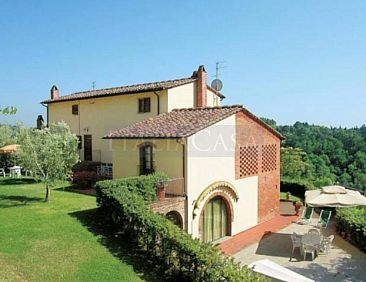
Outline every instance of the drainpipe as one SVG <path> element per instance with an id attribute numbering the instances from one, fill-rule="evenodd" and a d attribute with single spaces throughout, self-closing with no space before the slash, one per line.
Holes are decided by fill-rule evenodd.
<path id="1" fill-rule="evenodd" d="M 46 116 L 47 124 L 47 128 L 49 125 L 49 113 L 48 104 L 40 103 L 42 106 L 46 107 L 46 112 L 47 118 Z"/>
<path id="2" fill-rule="evenodd" d="M 157 97 L 157 115 L 161 114 L 160 113 L 160 97 L 157 92 L 153 91 L 153 92 Z"/>
<path id="3" fill-rule="evenodd" d="M 185 231 L 188 231 L 188 204 L 187 187 L 186 168 L 187 159 L 186 140 L 188 139 L 177 139 L 176 142 L 182 145 L 182 163 L 183 161 L 182 168 L 182 172 L 184 189 L 183 191 L 185 199 L 185 213 L 184 217 L 185 223 Z"/>

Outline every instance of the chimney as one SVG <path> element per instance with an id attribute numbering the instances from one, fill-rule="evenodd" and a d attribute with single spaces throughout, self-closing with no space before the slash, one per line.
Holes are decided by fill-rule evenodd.
<path id="1" fill-rule="evenodd" d="M 59 97 L 59 91 L 56 85 L 53 85 L 50 91 L 51 95 L 51 98 L 52 100 L 60 98 Z"/>
<path id="2" fill-rule="evenodd" d="M 197 83 L 196 81 L 197 87 L 196 106 L 199 107 L 206 107 L 207 105 L 207 74 L 203 65 L 201 65 L 195 73 L 194 71 L 194 74 L 197 78 Z"/>
<path id="3" fill-rule="evenodd" d="M 44 126 L 44 120 L 42 116 L 43 115 L 38 115 L 37 122 L 37 129 L 42 129 Z"/>

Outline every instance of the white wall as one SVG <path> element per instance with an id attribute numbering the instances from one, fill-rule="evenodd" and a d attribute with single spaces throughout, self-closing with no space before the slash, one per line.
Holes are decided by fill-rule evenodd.
<path id="1" fill-rule="evenodd" d="M 207 106 L 211 107 L 212 106 L 220 106 L 221 102 L 220 96 L 219 98 L 213 91 L 212 91 L 208 89 L 207 90 Z"/>
<path id="2" fill-rule="evenodd" d="M 167 110 L 168 112 L 174 109 L 181 108 L 189 108 L 194 107 L 195 103 L 195 87 L 196 87 L 194 82 L 187 84 L 169 89 L 168 92 L 168 108 Z"/>
<path id="3" fill-rule="evenodd" d="M 235 180 L 235 123 L 236 119 L 235 114 L 189 137 L 187 141 L 187 156 L 186 169 L 188 204 L 188 232 L 195 237 L 199 237 L 199 217 L 204 204 L 197 210 L 195 211 L 196 215 L 193 220 L 193 211 L 195 202 L 200 194 L 213 183 L 219 181 L 225 181 L 231 183 L 235 188 L 238 193 L 239 198 L 238 202 L 233 203 L 234 211 L 232 226 L 232 235 L 256 225 L 258 221 L 258 177 L 256 176 L 238 180 Z M 207 195 L 207 198 L 211 195 Z"/>

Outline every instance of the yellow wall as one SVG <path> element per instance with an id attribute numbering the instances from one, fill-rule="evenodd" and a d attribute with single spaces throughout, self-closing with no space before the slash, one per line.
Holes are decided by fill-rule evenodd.
<path id="1" fill-rule="evenodd" d="M 156 116 L 158 112 L 157 105 L 158 98 L 155 93 L 151 92 L 144 93 L 89 99 L 74 101 L 68 101 L 49 104 L 49 123 L 64 121 L 69 125 L 73 133 L 83 136 L 87 134 L 92 135 L 93 160 L 108 163 L 112 163 L 112 154 L 111 141 L 102 139 L 102 137 L 112 131 L 142 120 L 146 118 Z M 161 113 L 170 111 L 177 108 L 187 108 L 195 106 L 196 88 L 196 82 L 187 84 L 167 90 L 157 92 L 160 100 L 159 112 Z M 151 113 L 138 113 L 138 98 L 151 97 Z M 207 106 L 215 106 L 214 99 L 215 96 L 212 91 L 207 90 Z M 79 104 L 79 115 L 72 115 L 72 105 Z M 80 159 L 84 159 L 83 148 L 80 152 Z"/>
<path id="2" fill-rule="evenodd" d="M 113 156 L 113 178 L 119 178 L 139 175 L 139 145 L 146 142 L 150 142 L 154 144 L 153 154 L 154 158 L 155 171 L 166 172 L 171 179 L 183 177 L 183 150 L 182 145 L 178 143 L 175 139 L 135 140 L 127 139 L 129 140 L 112 140 Z"/>
<path id="3" fill-rule="evenodd" d="M 170 111 L 177 108 L 191 108 L 195 106 L 195 95 L 196 83 L 191 82 L 193 83 L 186 84 L 178 87 L 172 88 L 168 90 L 168 111 Z"/>
<path id="4" fill-rule="evenodd" d="M 93 161 L 99 161 L 108 163 L 112 163 L 112 155 L 110 141 L 101 139 L 103 136 L 113 130 L 122 128 L 128 125 L 142 120 L 146 118 L 156 116 L 157 114 L 157 97 L 153 92 L 129 95 L 124 95 L 64 102 L 54 103 L 49 104 L 49 123 L 64 121 L 69 125 L 73 133 L 79 135 L 92 134 Z M 151 97 L 151 112 L 147 113 L 138 113 L 138 98 Z M 167 91 L 159 91 L 160 101 L 160 112 L 167 108 L 167 100 L 163 97 L 167 95 Z M 72 105 L 79 104 L 79 115 L 72 115 Z M 81 151 L 81 159 L 83 159 L 83 148 Z"/>

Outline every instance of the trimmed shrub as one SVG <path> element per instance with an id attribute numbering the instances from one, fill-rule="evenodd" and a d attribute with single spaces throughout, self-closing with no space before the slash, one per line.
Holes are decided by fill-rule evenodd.
<path id="1" fill-rule="evenodd" d="M 290 192 L 291 194 L 300 198 L 303 199 L 305 198 L 305 193 L 307 190 L 311 190 L 315 188 L 307 182 L 306 181 L 294 180 L 285 179 L 281 179 L 280 190 L 282 192 Z"/>
<path id="2" fill-rule="evenodd" d="M 104 190 L 112 189 L 116 191 L 130 191 L 142 197 L 144 201 L 151 202 L 156 200 L 156 183 L 160 181 L 164 181 L 168 179 L 167 174 L 157 172 L 153 174 L 134 177 L 130 177 L 112 180 L 107 180 L 98 182 L 97 187 L 97 202 L 101 196 L 100 193 Z"/>
<path id="3" fill-rule="evenodd" d="M 98 182 L 97 187 L 97 201 L 101 211 L 118 227 L 119 231 L 123 232 L 138 249 L 142 250 L 146 260 L 154 262 L 154 270 L 163 280 L 192 281 L 268 281 L 264 277 L 255 273 L 246 267 L 242 267 L 231 259 L 223 256 L 217 248 L 194 239 L 188 234 L 161 215 L 155 213 L 147 207 L 147 202 L 153 200 L 152 193 L 155 193 L 155 182 L 166 179 L 166 175 L 158 174 L 153 175 Z"/>
<path id="4" fill-rule="evenodd" d="M 337 232 L 343 237 L 362 251 L 366 253 L 366 208 L 358 207 L 356 208 L 338 208 L 336 211 L 336 224 Z"/>

